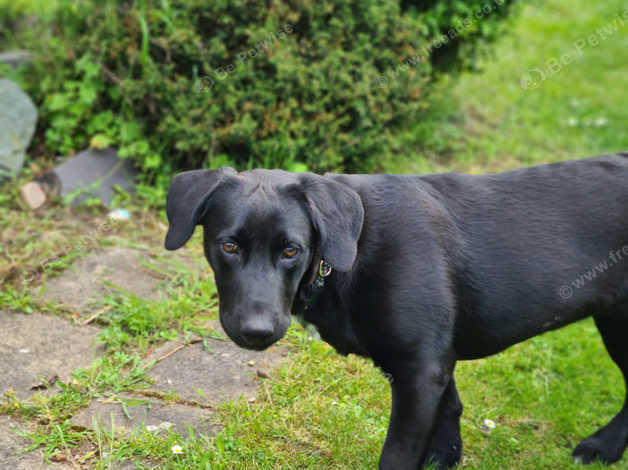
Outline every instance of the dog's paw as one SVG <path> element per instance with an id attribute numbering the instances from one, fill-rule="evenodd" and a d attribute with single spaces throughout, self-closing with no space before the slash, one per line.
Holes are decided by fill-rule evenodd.
<path id="1" fill-rule="evenodd" d="M 447 445 L 437 445 L 430 449 L 426 460 L 426 464 L 434 466 L 440 470 L 449 469 L 456 466 L 460 462 L 462 455 L 462 442 L 460 441 Z"/>
<path id="2" fill-rule="evenodd" d="M 597 460 L 605 464 L 611 464 L 621 459 L 625 448 L 625 440 L 617 439 L 604 440 L 597 436 L 591 436 L 580 443 L 573 451 L 572 455 L 578 463 L 589 464 Z"/>

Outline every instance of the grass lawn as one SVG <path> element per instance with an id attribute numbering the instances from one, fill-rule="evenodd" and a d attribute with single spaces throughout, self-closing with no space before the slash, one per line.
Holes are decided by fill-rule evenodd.
<path id="1" fill-rule="evenodd" d="M 172 283 L 170 301 L 141 303 L 126 297 L 107 300 L 116 307 L 102 318 L 107 354 L 75 378 L 58 397 L 25 404 L 9 397 L 0 408 L 0 412 L 16 415 L 34 427 L 31 436 L 49 457 L 68 451 L 80 457 L 91 468 L 115 468 L 120 461 L 130 460 L 169 469 L 375 469 L 389 420 L 390 394 L 387 381 L 367 360 L 340 357 L 327 345 L 312 340 L 295 324 L 283 341 L 291 350 L 290 358 L 254 404 L 244 400 L 225 404 L 219 412 L 225 427 L 215 440 L 175 435 L 156 437 L 147 432 L 126 437 L 73 429 L 67 418 L 98 395 L 115 395 L 141 386 L 139 361 L 147 346 L 177 332 L 194 331 L 197 311 L 204 308 L 216 313 L 211 278 L 181 276 Z M 628 22 L 610 37 L 576 55 L 574 42 L 611 23 L 627 8 L 618 0 L 594 3 L 579 0 L 549 0 L 529 3 L 512 26 L 511 34 L 500 39 L 493 61 L 486 61 L 480 74 L 464 74 L 452 90 L 444 76 L 443 92 L 433 99 L 440 112 L 407 130 L 402 138 L 414 143 L 420 157 L 401 156 L 386 168 L 393 173 L 454 170 L 474 172 L 495 171 L 525 165 L 628 150 Z M 459 364 L 455 376 L 465 408 L 462 424 L 465 469 L 576 469 L 569 454 L 579 441 L 609 421 L 622 405 L 625 391 L 620 372 L 609 359 L 592 321 L 588 320 L 527 341 L 491 358 Z M 9 227 L 20 240 L 10 251 L 0 247 L 0 262 L 37 272 L 37 283 L 65 268 L 74 259 L 116 238 L 95 237 L 79 249 L 59 255 L 55 240 L 39 235 L 55 231 L 69 238 L 81 232 L 86 222 L 103 216 L 102 209 L 76 211 L 55 207 L 43 219 L 26 213 L 17 207 L 15 190 L 5 187 L 0 194 L 0 227 Z M 134 206 L 134 219 L 116 229 L 114 235 L 146 246 L 148 251 L 160 257 L 164 217 Z M 0 307 L 23 311 L 44 310 L 51 314 L 68 315 L 53 305 L 39 305 L 29 296 L 26 284 L 18 277 L 0 287 Z M 575 60 L 532 89 L 522 88 L 522 77 L 533 68 L 545 70 L 548 59 L 571 53 Z M 130 335 L 123 329 L 136 315 L 144 319 Z M 201 256 L 200 235 L 196 234 L 189 250 Z M 489 434 L 480 429 L 486 417 L 497 424 Z M 184 453 L 173 456 L 171 446 L 181 444 Z M 38 272 L 41 259 L 57 259 Z M 628 468 L 627 456 L 614 468 Z"/>
<path id="2" fill-rule="evenodd" d="M 628 19 L 619 20 L 628 9 L 628 4 L 620 0 L 592 3 L 582 1 L 548 0 L 529 2 L 512 26 L 496 47 L 493 59 L 480 64 L 482 71 L 478 74 L 465 73 L 452 87 L 447 76 L 442 82 L 442 92 L 434 97 L 433 108 L 436 112 L 410 128 L 403 138 L 415 145 L 420 158 L 402 155 L 388 166 L 390 171 L 405 173 L 448 171 L 480 172 L 505 170 L 515 167 L 590 156 L 628 150 L 628 98 Z M 551 61 L 568 55 L 572 62 L 552 71 Z M 598 46 L 588 44 L 578 52 L 576 45 L 592 36 L 598 37 Z M 526 76 L 545 79 L 525 88 L 522 83 Z"/>

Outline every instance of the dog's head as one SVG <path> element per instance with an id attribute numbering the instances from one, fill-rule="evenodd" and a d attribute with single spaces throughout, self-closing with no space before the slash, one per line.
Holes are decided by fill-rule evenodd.
<path id="1" fill-rule="evenodd" d="M 262 350 L 283 337 L 290 325 L 292 306 L 300 286 L 312 281 L 320 257 L 340 272 L 350 270 L 357 256 L 357 243 L 362 227 L 364 212 L 361 200 L 356 192 L 333 179 L 312 174 L 295 174 L 277 170 L 254 170 L 238 173 L 229 167 L 216 170 L 198 170 L 181 173 L 175 177 L 169 189 L 166 207 L 169 224 L 165 245 L 168 250 L 180 248 L 189 240 L 198 224 L 203 226 L 205 255 L 215 274 L 220 303 L 220 318 L 222 326 L 231 339 L 243 348 Z"/>

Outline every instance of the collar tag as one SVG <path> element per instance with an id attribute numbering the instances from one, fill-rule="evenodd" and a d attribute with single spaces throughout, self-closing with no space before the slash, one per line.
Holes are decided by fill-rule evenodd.
<path id="1" fill-rule="evenodd" d="M 317 274 L 312 284 L 302 288 L 299 299 L 300 303 L 297 309 L 297 314 L 302 315 L 309 310 L 312 305 L 319 297 L 323 292 L 325 285 L 325 278 L 329 276 L 332 271 L 332 267 L 322 259 L 318 268 Z"/>
<path id="2" fill-rule="evenodd" d="M 324 278 L 329 276 L 330 275 L 332 271 L 332 266 L 327 263 L 323 260 L 321 260 L 318 272 L 319 276 Z"/>

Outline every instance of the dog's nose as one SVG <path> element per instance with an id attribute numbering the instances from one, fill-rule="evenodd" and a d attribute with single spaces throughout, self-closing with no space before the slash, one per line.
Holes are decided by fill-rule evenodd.
<path id="1" fill-rule="evenodd" d="M 241 331 L 242 335 L 247 342 L 258 344 L 267 342 L 274 334 L 274 330 L 273 326 L 270 322 L 252 321 L 244 324 Z"/>

